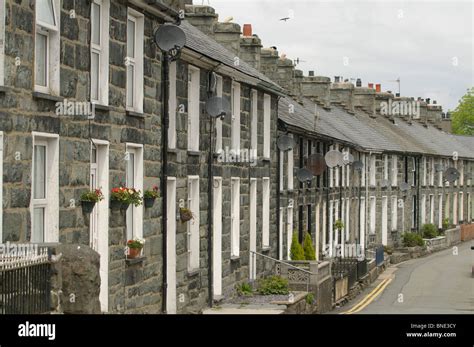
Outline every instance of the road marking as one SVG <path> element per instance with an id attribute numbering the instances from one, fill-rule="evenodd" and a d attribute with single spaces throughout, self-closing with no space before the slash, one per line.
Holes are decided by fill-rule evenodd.
<path id="1" fill-rule="evenodd" d="M 371 292 L 361 301 L 348 311 L 341 313 L 344 314 L 351 314 L 356 313 L 362 310 L 366 307 L 379 295 L 380 295 L 392 280 L 392 278 L 387 278 L 384 280 Z"/>

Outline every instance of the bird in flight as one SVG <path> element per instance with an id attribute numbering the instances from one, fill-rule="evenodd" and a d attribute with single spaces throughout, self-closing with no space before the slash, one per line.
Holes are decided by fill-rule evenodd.
<path id="1" fill-rule="evenodd" d="M 285 18 L 281 18 L 280 21 L 284 21 L 285 22 L 291 19 L 289 18 L 291 17 L 283 17 Z"/>

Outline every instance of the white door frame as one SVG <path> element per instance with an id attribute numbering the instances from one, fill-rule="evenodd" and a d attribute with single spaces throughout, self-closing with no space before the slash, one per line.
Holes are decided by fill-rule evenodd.
<path id="1" fill-rule="evenodd" d="M 388 197 L 383 195 L 382 200 L 382 244 L 386 246 L 388 242 Z"/>
<path id="2" fill-rule="evenodd" d="M 167 285 L 166 290 L 166 312 L 169 314 L 177 314 L 176 287 L 176 220 L 177 216 L 176 209 L 176 178 L 172 177 L 168 177 L 167 180 L 167 236 L 166 240 L 167 254 L 167 260 L 166 281 Z"/>
<path id="3" fill-rule="evenodd" d="M 100 275 L 101 281 L 100 294 L 101 312 L 108 312 L 108 287 L 109 265 L 109 208 L 109 142 L 101 140 L 92 140 L 96 148 L 97 152 L 96 157 L 98 163 L 90 168 L 96 170 L 96 184 L 101 189 L 105 199 L 98 203 L 95 208 L 96 212 L 98 233 L 97 234 L 97 251 L 100 256 Z"/>
<path id="4" fill-rule="evenodd" d="M 213 188 L 213 259 L 213 294 L 214 298 L 222 297 L 222 177 L 214 177 Z"/>
<path id="5" fill-rule="evenodd" d="M 257 178 L 251 178 L 250 181 L 250 225 L 249 246 L 249 250 L 252 252 L 256 252 L 257 248 Z M 256 280 L 256 254 L 250 253 L 250 259 L 249 272 L 250 272 L 249 276 L 250 280 Z"/>

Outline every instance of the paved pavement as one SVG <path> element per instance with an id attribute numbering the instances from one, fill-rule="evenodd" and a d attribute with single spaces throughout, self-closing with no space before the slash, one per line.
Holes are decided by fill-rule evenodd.
<path id="1" fill-rule="evenodd" d="M 471 267 L 474 262 L 474 252 L 470 248 L 474 243 L 466 242 L 457 246 L 458 255 L 454 255 L 452 248 L 433 254 L 427 257 L 411 260 L 389 268 L 368 288 L 357 298 L 347 305 L 333 313 L 372 314 L 474 314 L 474 279 L 471 275 Z"/>

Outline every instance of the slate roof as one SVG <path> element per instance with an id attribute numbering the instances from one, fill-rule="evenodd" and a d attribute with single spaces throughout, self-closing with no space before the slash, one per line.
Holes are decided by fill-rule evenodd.
<path id="1" fill-rule="evenodd" d="M 217 42 L 205 34 L 185 20 L 181 22 L 180 28 L 186 33 L 186 43 L 185 47 L 203 55 L 213 60 L 220 62 L 225 65 L 248 75 L 256 78 L 263 82 L 263 87 L 267 86 L 279 93 L 284 93 L 284 89 L 257 70 L 245 62 L 241 58 L 238 67 L 234 63 L 235 55 Z"/>

